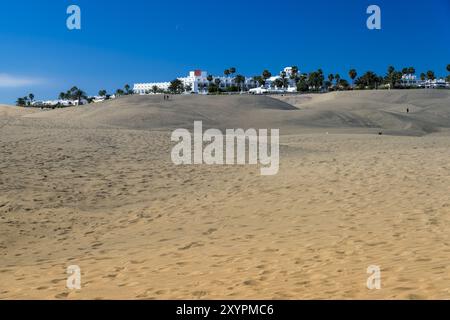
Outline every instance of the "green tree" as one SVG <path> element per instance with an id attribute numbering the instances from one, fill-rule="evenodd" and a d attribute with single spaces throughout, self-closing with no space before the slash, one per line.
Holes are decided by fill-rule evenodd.
<path id="1" fill-rule="evenodd" d="M 450 64 L 448 64 L 446 68 L 449 73 L 450 71 Z"/>
<path id="2" fill-rule="evenodd" d="M 280 74 L 282 85 L 283 88 L 287 88 L 288 86 L 288 82 L 287 75 L 285 71 L 282 71 Z"/>
<path id="3" fill-rule="evenodd" d="M 421 73 L 420 75 L 420 79 L 423 81 L 427 80 L 426 79 L 426 74 L 425 73 Z"/>
<path id="4" fill-rule="evenodd" d="M 33 102 L 35 97 L 33 93 L 30 93 L 28 96 L 28 98 L 31 104 Z"/>
<path id="5" fill-rule="evenodd" d="M 245 83 L 245 77 L 242 75 L 238 74 L 237 76 L 236 74 L 235 81 L 236 85 L 241 89 L 242 92 L 243 90 L 243 86 Z"/>
<path id="6" fill-rule="evenodd" d="M 183 92 L 184 90 L 184 85 L 182 81 L 178 79 L 172 80 L 169 86 L 169 91 L 173 93 L 179 94 Z"/>
<path id="7" fill-rule="evenodd" d="M 274 83 L 273 83 L 276 88 L 282 88 L 283 86 L 283 82 L 281 78 L 276 78 L 278 79 L 275 79 Z"/>
<path id="8" fill-rule="evenodd" d="M 66 100 L 66 93 L 65 92 L 61 92 L 58 97 L 60 100 Z"/>
<path id="9" fill-rule="evenodd" d="M 394 67 L 389 65 L 387 74 L 385 77 L 385 82 L 389 84 L 390 86 L 390 88 L 394 88 L 397 83 L 402 77 L 402 72 L 396 72 Z"/>
<path id="10" fill-rule="evenodd" d="M 26 105 L 26 98 L 24 97 L 20 97 L 22 98 L 18 98 L 16 102 L 16 106 L 25 107 Z"/>
<path id="11" fill-rule="evenodd" d="M 351 78 L 352 82 L 352 86 L 354 86 L 354 80 L 356 79 L 357 75 L 357 71 L 355 69 L 351 69 L 349 72 L 349 77 Z"/>
<path id="12" fill-rule="evenodd" d="M 88 98 L 85 92 L 77 87 L 76 85 L 66 92 L 67 93 L 61 92 L 59 95 L 59 99 L 64 100 L 68 100 L 77 101 L 78 105 L 80 105 L 82 99 L 88 99 Z"/>
<path id="13" fill-rule="evenodd" d="M 409 67 L 408 70 L 408 74 L 414 75 L 416 72 L 415 68 L 413 67 Z"/>
<path id="14" fill-rule="evenodd" d="M 265 84 L 268 78 L 269 79 L 271 76 L 272 78 L 272 75 L 270 71 L 266 70 L 264 70 L 262 74 L 262 78 L 264 81 L 262 85 L 266 85 Z"/>
<path id="15" fill-rule="evenodd" d="M 396 69 L 392 66 L 389 66 L 388 69 L 388 74 L 390 74 L 394 72 L 395 70 Z"/>
<path id="16" fill-rule="evenodd" d="M 227 78 L 229 76 L 231 72 L 229 71 L 231 70 L 228 69 L 224 70 L 224 74 Z"/>
<path id="17" fill-rule="evenodd" d="M 297 84 L 297 91 L 300 92 L 308 92 L 309 90 L 309 86 L 307 82 L 307 78 L 304 76 L 300 76 L 298 81 Z"/>
<path id="18" fill-rule="evenodd" d="M 338 87 L 341 89 L 346 90 L 349 88 L 349 84 L 347 80 L 343 79 L 339 79 L 338 83 Z"/>
<path id="19" fill-rule="evenodd" d="M 218 87 L 215 83 L 211 83 L 208 88 L 208 92 L 210 93 L 214 93 L 218 92 Z"/>
<path id="20" fill-rule="evenodd" d="M 125 94 L 128 95 L 132 95 L 134 92 L 131 88 L 129 84 L 127 84 L 124 86 L 125 92 Z"/>
<path id="21" fill-rule="evenodd" d="M 427 71 L 426 76 L 427 74 L 427 79 L 429 80 L 433 80 L 435 79 L 435 75 L 433 71 L 432 70 L 428 70 L 430 71 Z"/>
<path id="22" fill-rule="evenodd" d="M 341 80 L 341 75 L 338 73 L 337 72 L 334 76 L 334 78 L 336 81 L 336 85 L 338 85 L 340 80 Z"/>
<path id="23" fill-rule="evenodd" d="M 235 67 L 231 67 L 229 70 L 229 71 L 232 77 L 236 72 L 236 68 Z"/>
<path id="24" fill-rule="evenodd" d="M 263 86 L 265 83 L 265 81 L 263 77 L 261 76 L 254 76 L 253 79 L 253 81 L 259 85 L 259 86 Z"/>
<path id="25" fill-rule="evenodd" d="M 333 74 L 329 74 L 328 77 L 329 82 L 328 85 L 329 83 L 328 89 L 330 89 L 332 85 L 334 79 L 334 75 Z"/>
<path id="26" fill-rule="evenodd" d="M 357 86 L 361 89 L 370 88 L 368 89 L 373 89 L 378 87 L 378 85 L 382 83 L 383 79 L 375 74 L 374 72 L 370 71 L 368 71 L 362 76 L 358 78 L 355 82 Z"/>
<path id="27" fill-rule="evenodd" d="M 98 93 L 99 96 L 102 97 L 106 97 L 107 93 L 107 91 L 105 90 L 100 90 Z"/>
<path id="28" fill-rule="evenodd" d="M 317 71 L 309 73 L 308 78 L 308 86 L 314 90 L 315 91 L 319 91 L 323 86 L 324 78 L 323 71 L 320 69 Z"/>

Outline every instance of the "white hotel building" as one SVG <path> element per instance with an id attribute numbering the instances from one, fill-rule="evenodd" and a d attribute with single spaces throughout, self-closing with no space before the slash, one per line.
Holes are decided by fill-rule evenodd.
<path id="1" fill-rule="evenodd" d="M 210 84 L 208 80 L 208 74 L 206 71 L 197 70 L 193 71 L 190 71 L 188 77 L 177 78 L 183 82 L 185 88 L 192 88 L 188 93 L 203 94 L 208 93 L 208 88 Z M 133 88 L 134 92 L 142 95 L 152 93 L 155 86 L 160 90 L 165 91 L 169 90 L 170 82 L 154 82 L 152 83 L 136 83 Z M 224 77 L 226 76 L 216 77 L 213 76 L 211 83 L 215 83 L 216 79 L 220 79 L 220 88 L 223 89 L 236 85 L 234 77 Z M 243 85 L 248 89 L 255 88 L 260 85 L 252 78 L 246 77 Z M 289 81 L 289 87 L 295 87 L 295 82 L 289 79 L 292 73 L 292 68 L 287 66 L 284 70 Z M 276 79 L 281 77 L 279 76 L 273 76 L 266 80 L 265 88 L 271 88 Z"/>
<path id="2" fill-rule="evenodd" d="M 400 81 L 400 85 L 404 87 L 408 87 L 429 88 L 437 89 L 440 88 L 450 88 L 450 83 L 448 82 L 443 78 L 439 78 L 431 80 L 430 79 L 426 80 L 422 80 L 417 78 L 415 75 L 411 74 L 405 74 Z"/>
<path id="3" fill-rule="evenodd" d="M 190 71 L 188 77 L 177 78 L 182 81 L 185 88 L 192 88 L 188 93 L 207 94 L 210 83 L 207 78 L 208 78 L 208 74 L 206 71 L 196 70 L 194 71 Z M 136 94 L 145 94 L 152 93 L 155 86 L 160 90 L 165 91 L 169 90 L 170 82 L 154 82 L 152 83 L 135 83 L 133 89 Z M 216 79 L 220 79 L 220 88 L 224 89 L 233 85 L 235 85 L 234 78 L 230 77 L 213 77 L 211 83 L 215 83 Z M 252 78 L 246 78 L 245 85 L 252 87 L 255 85 Z"/>

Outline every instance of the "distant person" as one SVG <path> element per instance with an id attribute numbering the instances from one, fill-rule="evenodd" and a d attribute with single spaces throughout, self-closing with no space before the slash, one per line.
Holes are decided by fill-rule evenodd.
<path id="1" fill-rule="evenodd" d="M 408 107 L 406 110 L 408 114 L 409 112 L 410 111 Z"/>

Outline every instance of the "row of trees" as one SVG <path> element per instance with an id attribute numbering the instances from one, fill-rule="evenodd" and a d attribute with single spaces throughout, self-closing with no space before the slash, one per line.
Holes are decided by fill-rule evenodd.
<path id="1" fill-rule="evenodd" d="M 416 71 L 414 67 L 410 67 L 404 68 L 400 71 L 396 71 L 393 66 L 390 65 L 385 76 L 381 76 L 372 71 L 368 71 L 359 77 L 357 72 L 355 69 L 351 69 L 348 73 L 349 78 L 353 81 L 351 87 L 350 84 L 338 74 L 329 74 L 326 81 L 321 69 L 307 74 L 301 74 L 296 77 L 297 90 L 301 92 L 312 91 L 317 91 L 325 89 L 329 90 L 333 89 L 338 90 L 344 90 L 352 88 L 363 89 L 367 88 L 372 89 L 378 88 L 383 85 L 393 88 L 397 87 L 403 75 L 414 74 Z M 432 80 L 436 79 L 434 71 L 430 70 L 425 73 L 421 73 L 420 76 L 421 80 Z M 450 65 L 447 65 L 447 71 L 450 72 Z M 447 78 L 447 81 L 450 82 L 450 74 Z"/>
<path id="2" fill-rule="evenodd" d="M 17 107 L 18 106 L 22 106 L 22 107 L 31 105 L 34 101 L 34 94 L 30 93 L 29 95 L 23 97 L 19 97 L 16 102 Z"/>
<path id="3" fill-rule="evenodd" d="M 368 71 L 359 77 L 356 69 L 349 70 L 348 76 L 351 80 L 351 84 L 339 74 L 329 74 L 326 78 L 322 69 L 308 73 L 299 73 L 299 67 L 293 66 L 292 71 L 289 77 L 283 70 L 280 75 L 272 84 L 275 88 L 287 88 L 290 82 L 294 82 L 299 92 L 306 92 L 310 91 L 315 92 L 327 90 L 346 90 L 354 88 L 359 89 L 373 89 L 378 88 L 383 85 L 393 88 L 397 87 L 403 75 L 412 74 L 416 74 L 415 67 L 406 67 L 398 71 L 392 66 L 389 67 L 385 76 L 381 76 L 372 71 Z M 222 87 L 221 80 L 210 75 L 207 77 L 208 83 L 207 87 L 209 93 L 225 92 L 223 91 L 234 92 L 244 90 L 245 76 L 238 74 L 234 78 L 234 85 Z M 193 88 L 185 88 L 182 81 L 177 79 L 172 81 L 169 90 L 172 93 L 180 93 L 191 90 Z M 263 70 L 262 74 L 253 77 L 253 81 L 260 86 L 266 85 L 268 79 L 272 77 L 272 73 L 268 70 Z M 430 70 L 420 75 L 421 80 L 432 80 L 436 78 L 434 71 Z M 237 72 L 235 67 L 224 70 L 224 75 L 227 77 L 232 76 Z M 201 84 L 200 84 L 200 92 L 207 88 Z M 160 91 L 156 86 L 152 91 L 156 93 Z M 446 70 L 450 70 L 450 65 L 448 65 Z M 450 82 L 450 75 L 447 80 Z"/>
<path id="4" fill-rule="evenodd" d="M 61 92 L 58 96 L 58 100 L 62 100 L 77 101 L 77 104 L 80 105 L 82 100 L 85 100 L 89 103 L 93 102 L 94 98 L 87 95 L 85 91 L 82 90 L 76 86 L 75 86 L 65 92 Z M 27 96 L 18 98 L 15 105 L 23 107 L 31 106 L 35 100 L 34 101 L 35 95 L 31 93 Z M 115 91 L 115 97 L 126 95 L 130 95 L 134 93 L 130 85 L 126 84 L 123 89 L 120 88 Z M 106 99 L 110 99 L 111 95 L 105 90 L 103 89 L 98 92 L 99 96 Z"/>
<path id="5" fill-rule="evenodd" d="M 114 94 L 117 98 L 119 96 L 130 95 L 134 94 L 134 92 L 129 84 L 126 84 L 123 89 L 121 88 L 117 89 Z M 98 92 L 98 96 L 103 97 L 107 99 L 108 99 L 112 96 L 105 90 L 103 89 Z"/>

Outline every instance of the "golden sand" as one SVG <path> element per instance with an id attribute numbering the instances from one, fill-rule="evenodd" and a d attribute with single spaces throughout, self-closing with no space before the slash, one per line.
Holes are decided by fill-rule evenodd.
<path id="1" fill-rule="evenodd" d="M 402 92 L 348 93 L 337 96 L 280 97 L 299 109 L 293 109 L 268 97 L 177 97 L 167 103 L 149 97 L 134 97 L 94 106 L 39 112 L 0 110 L 0 298 L 5 299 L 293 299 L 450 299 L 450 138 L 444 123 L 449 125 L 449 93 L 412 92 L 406 95 Z M 261 176 L 256 166 L 174 166 L 170 159 L 170 128 L 190 126 L 195 118 L 217 127 L 278 127 L 282 130 L 280 174 L 271 177 Z M 74 292 L 66 288 L 66 267 L 79 264 L 82 272 L 82 289 Z M 368 290 L 366 269 L 371 265 L 381 266 L 382 290 Z M 414 114 L 407 116 L 401 113 L 405 105 L 412 105 Z M 378 136 L 377 131 L 396 133 Z"/>

